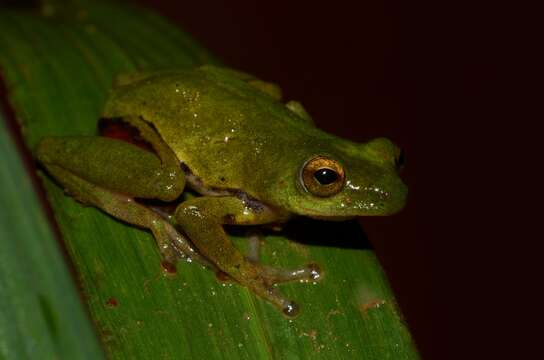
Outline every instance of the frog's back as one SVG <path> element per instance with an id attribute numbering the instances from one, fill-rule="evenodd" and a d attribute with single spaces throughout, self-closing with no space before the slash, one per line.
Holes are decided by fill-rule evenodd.
<path id="1" fill-rule="evenodd" d="M 296 151 L 310 139 L 325 144 L 330 136 L 314 128 L 274 98 L 248 84 L 242 74 L 212 67 L 204 67 L 193 70 L 162 72 L 120 87 L 114 90 L 104 112 L 104 117 L 140 116 L 154 125 L 161 136 L 170 146 L 179 158 L 184 163 L 209 186 L 221 188 L 237 188 L 251 190 L 256 182 L 263 182 L 272 175 L 275 164 L 282 162 L 288 152 Z"/>

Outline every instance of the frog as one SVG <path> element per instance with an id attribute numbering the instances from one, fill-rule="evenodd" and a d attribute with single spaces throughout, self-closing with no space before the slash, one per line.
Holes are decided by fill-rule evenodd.
<path id="1" fill-rule="evenodd" d="M 391 215 L 403 209 L 408 190 L 399 174 L 404 154 L 390 139 L 382 137 L 365 142 L 354 142 L 320 130 L 300 101 L 284 101 L 280 87 L 244 72 L 216 65 L 203 65 L 194 68 L 150 70 L 118 75 L 106 100 L 100 119 L 120 122 L 132 128 L 150 148 L 145 149 L 130 142 L 103 136 L 51 136 L 41 139 L 35 151 L 36 158 L 45 171 L 72 197 L 83 204 L 95 207 L 121 221 L 150 231 L 156 241 L 160 255 L 165 262 L 173 264 L 183 258 L 192 259 L 245 287 L 291 318 L 298 315 L 301 306 L 282 294 L 275 285 L 291 281 L 318 280 L 322 273 L 319 265 L 311 263 L 297 268 L 284 269 L 263 264 L 255 255 L 246 254 L 235 245 L 225 228 L 231 225 L 259 227 L 275 224 L 285 224 L 294 217 L 303 216 L 326 221 L 340 221 L 362 216 Z M 176 204 L 173 214 L 166 215 L 142 201 L 147 199 Z M 179 201 L 188 190 L 195 195 Z"/>

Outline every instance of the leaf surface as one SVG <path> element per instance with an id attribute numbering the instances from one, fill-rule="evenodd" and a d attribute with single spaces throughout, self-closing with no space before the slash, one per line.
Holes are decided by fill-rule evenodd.
<path id="1" fill-rule="evenodd" d="M 32 184 L 23 166 L 21 158 L 5 126 L 3 117 L 0 112 L 0 154 L 2 161 L 0 168 L 0 202 L 3 208 L 0 212 L 0 359 L 102 359 L 102 352 L 97 338 L 82 305 L 79 301 L 78 295 L 55 238 L 34 191 Z"/>

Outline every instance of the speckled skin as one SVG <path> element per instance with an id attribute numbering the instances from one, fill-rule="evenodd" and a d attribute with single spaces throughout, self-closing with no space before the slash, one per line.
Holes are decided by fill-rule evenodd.
<path id="1" fill-rule="evenodd" d="M 342 219 L 355 216 L 391 214 L 401 209 L 405 202 L 406 189 L 397 174 L 398 148 L 386 139 L 380 138 L 365 144 L 359 144 L 330 135 L 316 128 L 302 106 L 296 102 L 281 103 L 281 90 L 274 85 L 237 71 L 209 66 L 190 70 L 177 70 L 121 76 L 104 109 L 103 118 L 121 118 L 140 131 L 140 135 L 156 150 L 153 154 L 117 140 L 94 137 L 49 138 L 42 141 L 37 150 L 37 157 L 52 175 L 77 199 L 95 206 L 127 222 L 151 229 L 165 258 L 173 262 L 180 251 L 187 253 L 214 268 L 219 269 L 290 315 L 296 315 L 296 306 L 271 288 L 274 283 L 316 276 L 315 267 L 309 267 L 294 275 L 249 261 L 234 247 L 223 229 L 223 224 L 244 224 L 253 225 L 284 221 L 294 214 L 331 219 Z M 301 182 L 301 167 L 315 155 L 325 156 L 340 164 L 346 173 L 342 190 L 331 196 L 314 196 Z M 132 198 L 156 198 L 166 201 L 175 200 L 184 190 L 186 178 L 192 188 L 204 195 L 184 202 L 178 206 L 171 224 L 152 211 L 134 202 Z M 174 226 L 181 228 L 190 241 L 175 230 Z"/>

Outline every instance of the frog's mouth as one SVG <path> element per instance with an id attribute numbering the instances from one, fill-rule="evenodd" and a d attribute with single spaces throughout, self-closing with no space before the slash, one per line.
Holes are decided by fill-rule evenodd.
<path id="1" fill-rule="evenodd" d="M 352 219 L 357 217 L 376 216 L 386 216 L 395 214 L 402 209 L 405 203 L 405 194 L 403 193 L 393 198 L 388 195 L 386 198 L 374 196 L 376 194 L 370 193 L 371 196 L 363 200 L 358 200 L 347 202 L 343 201 L 335 206 L 328 208 L 319 208 L 319 206 L 312 208 L 306 206 L 297 209 L 296 213 L 314 219 L 330 221 L 342 221 Z"/>

